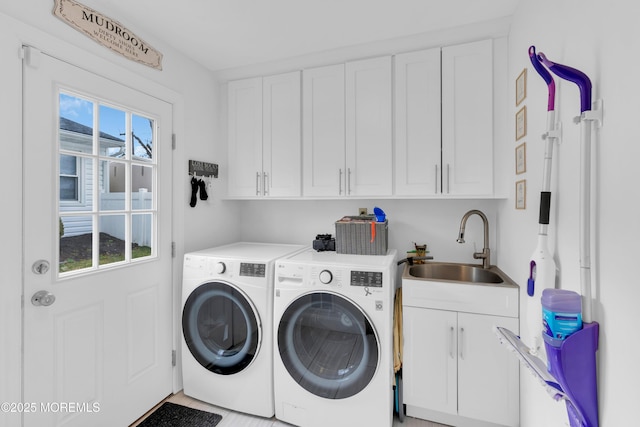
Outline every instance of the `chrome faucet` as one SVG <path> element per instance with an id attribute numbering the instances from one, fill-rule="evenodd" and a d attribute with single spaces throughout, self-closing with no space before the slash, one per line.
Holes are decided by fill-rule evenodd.
<path id="1" fill-rule="evenodd" d="M 488 220 L 484 213 L 479 210 L 469 210 L 463 217 L 461 221 L 457 243 L 465 243 L 464 236 L 466 224 L 467 220 L 471 215 L 476 214 L 480 216 L 483 222 L 484 228 L 484 237 L 483 248 L 482 252 L 477 252 L 473 253 L 473 259 L 483 259 L 483 268 L 488 269 L 490 266 L 490 251 L 488 243 L 489 241 L 489 227 Z"/>

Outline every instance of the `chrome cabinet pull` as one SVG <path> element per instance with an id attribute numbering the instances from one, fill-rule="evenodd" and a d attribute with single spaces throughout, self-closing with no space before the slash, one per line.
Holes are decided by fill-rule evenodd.
<path id="1" fill-rule="evenodd" d="M 340 167 L 339 172 L 339 195 L 342 195 L 342 170 Z"/>
<path id="2" fill-rule="evenodd" d="M 454 353 L 453 349 L 454 345 L 454 339 L 455 331 L 453 326 L 450 327 L 450 332 L 449 351 L 449 355 L 451 359 L 454 359 Z"/>
<path id="3" fill-rule="evenodd" d="M 460 330 L 459 344 L 460 348 L 460 359 L 463 360 L 464 360 L 463 348 L 464 348 L 464 338 L 463 334 L 464 332 L 464 328 L 461 327 Z"/>
<path id="4" fill-rule="evenodd" d="M 351 170 L 349 167 L 347 170 L 347 194 L 350 195 L 351 193 Z"/>
<path id="5" fill-rule="evenodd" d="M 260 194 L 260 190 L 259 186 L 260 176 L 259 172 L 256 172 L 256 196 L 259 196 Z"/>
<path id="6" fill-rule="evenodd" d="M 263 195 L 267 195 L 269 194 L 268 179 L 268 174 L 265 172 L 263 172 Z"/>
<path id="7" fill-rule="evenodd" d="M 451 193 L 450 192 L 450 166 L 451 165 L 447 164 L 447 194 Z"/>

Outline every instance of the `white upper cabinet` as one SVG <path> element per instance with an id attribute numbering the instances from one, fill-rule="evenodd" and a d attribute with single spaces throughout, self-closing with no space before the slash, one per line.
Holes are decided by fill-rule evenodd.
<path id="1" fill-rule="evenodd" d="M 436 196 L 440 197 L 493 196 L 493 129 L 494 123 L 493 100 L 493 51 L 491 39 L 478 42 L 395 55 L 395 194 L 399 196 Z"/>
<path id="2" fill-rule="evenodd" d="M 275 197 L 293 197 L 301 195 L 301 90 L 300 71 L 275 76 L 265 77 L 263 83 L 263 195 Z"/>
<path id="3" fill-rule="evenodd" d="M 346 188 L 348 196 L 390 196 L 392 192 L 392 78 L 391 56 L 348 62 L 346 68 Z"/>
<path id="4" fill-rule="evenodd" d="M 396 55 L 395 62 L 395 194 L 401 196 L 439 195 L 441 191 L 441 86 L 440 47 L 427 50 Z"/>
<path id="5" fill-rule="evenodd" d="M 259 182 L 262 172 L 262 78 L 254 78 L 236 81 L 228 83 L 228 136 L 229 184 L 228 190 L 230 196 L 257 196 L 261 193 Z"/>
<path id="6" fill-rule="evenodd" d="M 391 56 L 370 59 L 304 70 L 303 78 L 303 166 L 304 174 L 303 195 L 308 197 L 387 196 L 392 195 L 392 99 Z"/>
<path id="7" fill-rule="evenodd" d="M 303 196 L 320 197 L 345 196 L 345 190 L 345 64 L 334 65 L 303 70 Z"/>
<path id="8" fill-rule="evenodd" d="M 325 198 L 358 197 L 495 198 L 494 171 L 494 139 L 504 140 L 505 136 L 502 118 L 505 106 L 502 68 L 506 68 L 506 44 L 496 39 L 468 43 L 318 67 L 279 75 L 233 81 L 228 84 L 229 196 L 241 198 L 290 197 Z"/>
<path id="9" fill-rule="evenodd" d="M 491 39 L 442 48 L 442 163 L 443 173 L 442 192 L 446 195 L 464 196 L 468 195 L 479 196 L 493 196 L 493 129 L 494 125 L 493 114 L 494 107 L 493 100 L 493 44 Z"/>
<path id="10" fill-rule="evenodd" d="M 301 195 L 301 111 L 300 72 L 295 72 L 260 78 L 247 79 L 230 82 L 228 86 L 228 146 L 229 168 L 229 197 L 295 197 Z"/>

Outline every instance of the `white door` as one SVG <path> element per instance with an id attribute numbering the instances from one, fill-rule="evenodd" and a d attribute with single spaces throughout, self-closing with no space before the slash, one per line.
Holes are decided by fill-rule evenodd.
<path id="1" fill-rule="evenodd" d="M 252 78 L 237 81 L 233 81 L 228 84 L 228 150 L 229 172 L 229 196 L 250 197 L 262 196 L 264 192 L 262 164 L 263 153 L 262 148 L 262 78 Z"/>
<path id="2" fill-rule="evenodd" d="M 347 195 L 360 196 L 387 196 L 392 194 L 393 165 L 392 138 L 392 77 L 391 56 L 347 62 L 345 79 L 346 95 L 346 159 Z"/>
<path id="3" fill-rule="evenodd" d="M 426 309 L 407 306 L 403 306 L 404 349 L 403 359 L 404 400 L 407 405 L 457 415 L 458 386 L 457 357 L 458 346 L 457 333 L 457 312 Z M 409 410 L 407 414 L 412 415 Z"/>
<path id="4" fill-rule="evenodd" d="M 24 105 L 24 337 L 24 401 L 31 405 L 24 415 L 24 426 L 126 426 L 172 391 L 171 228 L 171 105 L 118 83 L 73 66 L 30 48 L 26 48 L 23 89 Z"/>
<path id="5" fill-rule="evenodd" d="M 441 194 L 440 180 L 441 148 L 441 81 L 440 48 L 426 50 L 395 55 L 395 116 L 395 195 L 418 196 Z"/>
<path id="6" fill-rule="evenodd" d="M 345 186 L 346 182 L 345 155 L 345 68 L 343 64 L 307 69 L 303 71 L 303 175 L 303 195 L 312 197 L 323 196 L 342 196 L 346 194 Z"/>
<path id="7" fill-rule="evenodd" d="M 271 76 L 263 78 L 263 158 L 262 162 L 264 195 L 275 197 L 299 197 L 301 193 L 301 86 L 300 71 Z"/>
<path id="8" fill-rule="evenodd" d="M 493 47 L 491 39 L 477 42 L 442 48 L 442 187 L 443 194 L 460 195 L 493 195 Z"/>
<path id="9" fill-rule="evenodd" d="M 493 332 L 493 326 L 500 326 L 518 332 L 518 318 L 482 315 L 467 313 L 458 313 L 459 344 L 458 383 L 458 414 L 462 416 L 508 426 L 517 426 L 519 419 L 519 366 L 517 358 L 505 350 Z"/>

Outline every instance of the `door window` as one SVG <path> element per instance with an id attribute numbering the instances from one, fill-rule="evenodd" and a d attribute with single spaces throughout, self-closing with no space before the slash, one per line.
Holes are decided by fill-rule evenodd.
<path id="1" fill-rule="evenodd" d="M 303 388 L 317 396 L 332 399 L 343 399 L 357 394 L 367 386 L 373 377 L 378 366 L 379 352 L 378 338 L 368 317 L 352 302 L 336 294 L 318 292 L 305 295 L 294 301 L 286 310 L 281 319 L 278 330 L 278 347 L 281 359 L 289 373 Z"/>
<path id="2" fill-rule="evenodd" d="M 95 271 L 107 266 L 126 265 L 137 260 L 156 256 L 155 240 L 157 211 L 155 184 L 157 172 L 157 165 L 154 147 L 157 122 L 150 115 L 115 105 L 106 100 L 61 90 L 59 94 L 58 150 L 59 164 L 58 201 L 59 225 L 59 274 L 63 276 L 77 272 Z"/>

